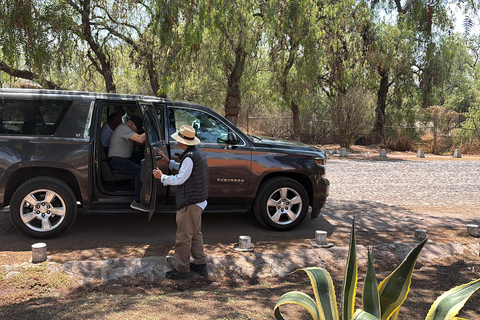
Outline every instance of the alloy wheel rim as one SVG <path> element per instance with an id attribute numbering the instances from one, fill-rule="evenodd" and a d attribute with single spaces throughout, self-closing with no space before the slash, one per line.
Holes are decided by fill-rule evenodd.
<path id="1" fill-rule="evenodd" d="M 287 187 L 279 188 L 270 194 L 266 206 L 267 214 L 271 221 L 276 224 L 283 225 L 287 225 L 293 223 L 300 215 L 302 211 L 303 206 L 302 199 L 299 193 L 294 189 Z"/>
<path id="2" fill-rule="evenodd" d="M 65 217 L 66 211 L 66 206 L 62 197 L 57 193 L 51 190 L 45 189 L 38 189 L 27 194 L 22 201 L 20 205 L 20 215 L 23 222 L 29 229 L 39 232 L 47 232 L 53 230 L 61 225 Z"/>

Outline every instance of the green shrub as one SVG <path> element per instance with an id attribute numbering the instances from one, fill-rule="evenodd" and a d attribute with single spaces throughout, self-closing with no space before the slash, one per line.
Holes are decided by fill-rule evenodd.
<path id="1" fill-rule="evenodd" d="M 359 309 L 355 311 L 355 300 L 358 272 L 356 253 L 355 226 L 353 222 L 346 268 L 344 276 L 341 305 L 343 320 L 377 319 L 388 320 L 398 320 L 399 309 L 406 299 L 410 288 L 414 266 L 421 251 L 427 240 L 422 241 L 413 248 L 400 265 L 377 286 L 375 271 L 373 265 L 373 256 L 369 250 L 368 255 L 367 269 L 362 297 L 363 310 Z M 302 271 L 306 272 L 310 279 L 314 292 L 315 300 L 305 293 L 297 291 L 289 292 L 281 296 L 274 309 L 275 319 L 280 320 L 284 319 L 279 306 L 286 304 L 294 304 L 304 307 L 311 315 L 314 320 L 335 320 L 339 319 L 333 282 L 329 274 L 325 269 L 317 267 L 296 270 L 295 272 Z M 435 301 L 427 315 L 426 320 L 442 320 L 453 319 L 471 295 L 480 288 L 480 279 L 454 288 L 443 294 Z"/>

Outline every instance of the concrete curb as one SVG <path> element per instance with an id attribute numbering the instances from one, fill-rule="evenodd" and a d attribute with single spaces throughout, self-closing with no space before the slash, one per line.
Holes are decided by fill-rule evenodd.
<path id="1" fill-rule="evenodd" d="M 214 277 L 227 270 L 232 276 L 256 278 L 283 277 L 300 268 L 317 266 L 327 269 L 344 269 L 348 253 L 348 247 L 343 247 L 303 249 L 291 252 L 264 253 L 252 252 L 246 252 L 239 255 L 211 255 L 207 256 L 207 263 L 209 270 L 209 276 Z M 121 258 L 92 261 L 72 261 L 61 264 L 47 261 L 50 269 L 57 269 L 70 275 L 81 278 L 80 285 L 99 280 L 103 283 L 127 277 L 134 278 L 140 275 L 151 281 L 159 277 L 164 278 L 166 271 L 170 270 L 169 264 L 166 257 L 153 256 L 142 258 Z M 480 244 L 442 243 L 427 242 L 418 260 L 422 264 L 438 259 L 447 259 L 453 256 L 466 254 L 478 256 Z M 398 242 L 373 246 L 375 261 L 398 266 L 412 248 L 416 245 L 415 241 L 405 243 Z M 366 246 L 357 245 L 357 257 L 359 266 L 365 266 L 367 262 L 367 254 L 368 250 Z M 21 266 L 3 266 L 6 273 L 5 277 L 10 277 L 26 266 Z M 199 276 L 194 273 L 194 277 Z"/>

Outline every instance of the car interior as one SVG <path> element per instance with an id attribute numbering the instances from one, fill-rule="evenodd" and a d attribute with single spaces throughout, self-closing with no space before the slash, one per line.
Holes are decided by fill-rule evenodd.
<path id="1" fill-rule="evenodd" d="M 99 170 L 98 181 L 101 188 L 108 194 L 132 194 L 133 196 L 135 183 L 134 180 L 134 175 L 111 169 L 108 163 L 108 148 L 103 146 L 99 137 L 97 145 L 99 160 Z M 106 122 L 108 117 L 111 113 L 116 112 L 123 116 L 126 114 L 127 107 L 131 107 L 131 105 L 119 104 L 107 104 L 102 107 L 101 120 L 99 123 L 98 133 L 100 132 L 100 128 L 104 125 L 108 125 Z M 139 153 L 144 153 L 144 146 L 135 145 L 134 152 Z M 141 113 L 139 110 L 135 110 L 134 114 L 141 117 Z"/>

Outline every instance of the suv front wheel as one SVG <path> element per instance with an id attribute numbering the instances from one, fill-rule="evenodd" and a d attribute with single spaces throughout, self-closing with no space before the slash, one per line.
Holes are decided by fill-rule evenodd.
<path id="1" fill-rule="evenodd" d="M 77 210 L 76 201 L 75 196 L 70 187 L 59 179 L 48 177 L 36 177 L 25 182 L 14 192 L 10 205 L 10 214 L 11 220 L 15 227 L 22 233 L 31 237 L 44 239 L 54 237 L 66 231 L 74 222 Z"/>
<path id="2" fill-rule="evenodd" d="M 277 177 L 264 182 L 260 187 L 254 205 L 253 210 L 257 220 L 264 226 L 270 229 L 281 231 L 285 231 L 293 229 L 304 220 L 308 212 L 309 200 L 308 195 L 304 187 L 298 181 L 285 177 Z"/>

